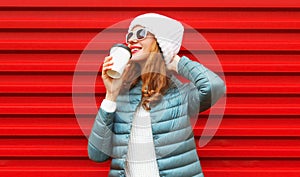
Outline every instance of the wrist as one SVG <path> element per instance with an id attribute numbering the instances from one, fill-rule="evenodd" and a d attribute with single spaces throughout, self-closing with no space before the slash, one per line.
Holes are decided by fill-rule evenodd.
<path id="1" fill-rule="evenodd" d="M 178 65 L 180 58 L 178 55 L 176 55 L 172 58 L 171 62 L 166 65 L 168 70 L 174 71 L 178 73 Z"/>
<path id="2" fill-rule="evenodd" d="M 107 92 L 106 93 L 105 99 L 112 101 L 114 101 L 115 102 L 118 95 L 118 94 Z"/>

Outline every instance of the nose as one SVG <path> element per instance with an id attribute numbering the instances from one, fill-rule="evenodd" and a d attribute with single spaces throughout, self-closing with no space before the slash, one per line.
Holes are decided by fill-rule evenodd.
<path id="1" fill-rule="evenodd" d="M 134 44 L 138 42 L 138 40 L 132 37 L 132 39 L 131 37 L 128 41 L 128 44 Z"/>

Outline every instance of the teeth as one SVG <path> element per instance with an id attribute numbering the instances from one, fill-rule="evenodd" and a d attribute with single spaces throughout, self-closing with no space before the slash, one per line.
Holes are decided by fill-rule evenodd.
<path id="1" fill-rule="evenodd" d="M 135 52 L 141 49 L 135 48 L 130 51 Z"/>

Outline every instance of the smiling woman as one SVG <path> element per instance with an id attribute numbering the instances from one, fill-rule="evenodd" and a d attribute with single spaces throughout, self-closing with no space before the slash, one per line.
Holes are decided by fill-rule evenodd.
<path id="1" fill-rule="evenodd" d="M 168 17 L 152 13 L 137 16 L 131 23 L 126 36 L 126 41 L 132 53 L 132 57 L 128 64 L 126 69 L 121 78 L 117 79 L 110 78 L 107 74 L 113 64 L 111 55 L 106 57 L 102 68 L 102 78 L 106 88 L 106 96 L 101 105 L 89 138 L 88 151 L 90 159 L 101 162 L 113 157 L 109 174 L 110 177 L 128 176 L 133 177 L 204 177 L 197 153 L 194 136 L 190 122 L 191 117 L 211 107 L 225 92 L 225 85 L 221 78 L 198 62 L 195 62 L 184 56 L 180 57 L 177 54 L 181 46 L 184 29 L 181 23 Z M 175 72 L 192 82 L 183 84 L 172 74 Z"/>

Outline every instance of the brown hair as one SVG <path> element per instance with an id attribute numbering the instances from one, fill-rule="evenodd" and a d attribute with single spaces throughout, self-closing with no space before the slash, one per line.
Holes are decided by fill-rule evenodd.
<path id="1" fill-rule="evenodd" d="M 166 91 L 169 88 L 170 80 L 167 74 L 168 73 L 163 56 L 157 42 L 154 42 L 151 47 L 150 54 L 146 61 L 144 68 L 140 68 L 139 64 L 134 62 L 130 62 L 130 67 L 128 72 L 125 76 L 124 80 L 123 85 L 126 89 L 121 89 L 124 91 L 133 88 L 137 84 L 139 80 L 142 80 L 142 86 L 141 90 L 142 94 L 142 105 L 145 110 L 151 110 L 150 106 L 154 106 L 159 102 Z"/>

